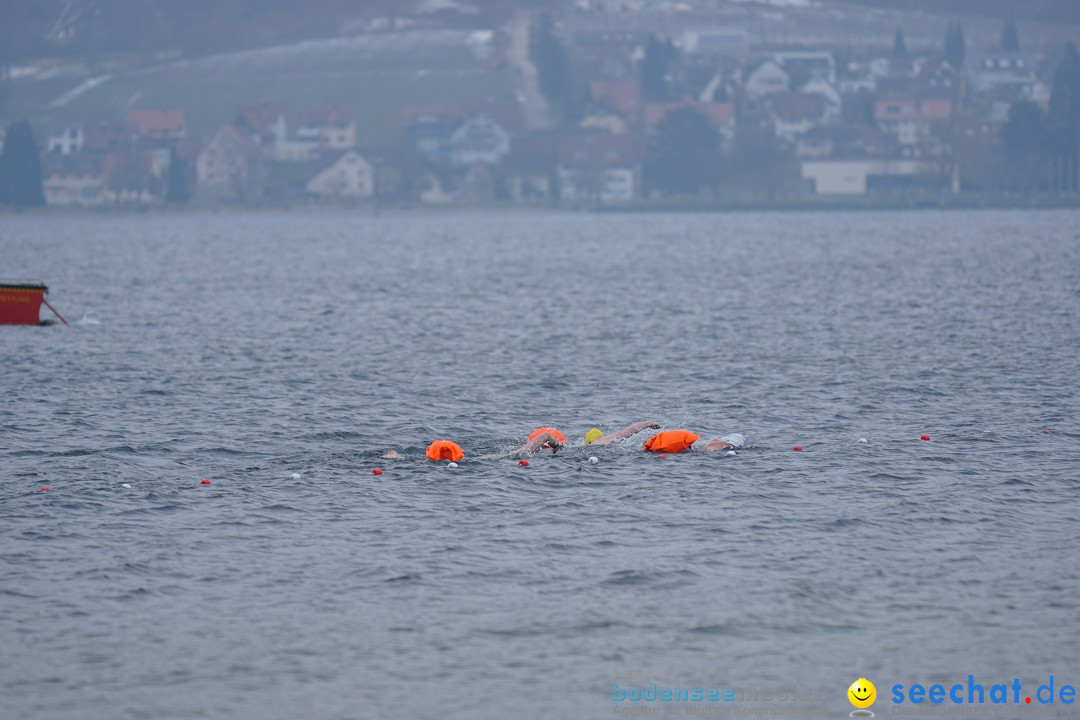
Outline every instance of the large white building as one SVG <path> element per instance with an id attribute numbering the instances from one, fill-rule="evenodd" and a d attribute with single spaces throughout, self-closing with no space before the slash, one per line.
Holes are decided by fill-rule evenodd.
<path id="1" fill-rule="evenodd" d="M 345 153 L 332 164 L 313 177 L 306 185 L 307 192 L 317 196 L 360 199 L 373 197 L 375 191 L 374 169 L 371 164 L 355 151 L 350 151 Z"/>
<path id="2" fill-rule="evenodd" d="M 806 179 L 813 181 L 815 193 L 819 195 L 848 196 L 865 196 L 875 185 L 895 188 L 907 186 L 913 187 L 947 186 L 952 193 L 960 192 L 958 167 L 955 163 L 947 164 L 924 160 L 886 159 L 860 159 L 856 160 L 834 160 L 810 161 L 802 163 L 802 176 Z"/>

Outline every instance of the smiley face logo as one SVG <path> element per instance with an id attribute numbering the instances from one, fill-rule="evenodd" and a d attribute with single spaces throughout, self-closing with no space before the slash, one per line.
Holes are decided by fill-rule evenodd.
<path id="1" fill-rule="evenodd" d="M 860 678 L 851 685 L 848 690 L 848 697 L 853 706 L 857 708 L 863 709 L 867 708 L 873 704 L 876 698 L 876 688 L 872 683 L 864 678 Z"/>

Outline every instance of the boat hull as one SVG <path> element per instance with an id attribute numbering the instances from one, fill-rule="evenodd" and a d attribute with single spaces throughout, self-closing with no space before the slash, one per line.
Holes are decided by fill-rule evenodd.
<path id="1" fill-rule="evenodd" d="M 40 309 L 47 289 L 44 284 L 36 283 L 14 283 L 0 282 L 0 324 L 9 325 L 40 325 Z"/>

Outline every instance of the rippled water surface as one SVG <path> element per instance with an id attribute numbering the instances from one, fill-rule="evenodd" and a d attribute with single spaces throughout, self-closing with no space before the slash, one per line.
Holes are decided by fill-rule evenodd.
<path id="1" fill-rule="evenodd" d="M 894 683 L 1008 682 L 1080 684 L 1080 567 L 1078 378 L 1080 347 L 1080 214 L 916 212 L 896 214 L 566 215 L 226 215 L 0 217 L 0 275 L 40 277 L 72 327 L 0 327 L 0 718 L 610 718 L 614 682 L 765 689 L 793 685 L 821 692 L 830 717 L 847 716 L 847 685 L 862 676 L 878 684 L 878 716 L 891 715 L 887 689 Z M 712 435 L 744 431 L 750 444 L 735 457 L 700 453 L 662 459 L 640 452 L 644 434 L 620 447 L 584 449 L 580 438 L 593 424 L 610 431 L 637 419 Z M 554 425 L 578 445 L 530 463 L 476 458 L 515 447 L 537 425 Z M 459 441 L 468 455 L 459 467 L 380 458 L 390 448 L 418 458 L 430 439 Z"/>

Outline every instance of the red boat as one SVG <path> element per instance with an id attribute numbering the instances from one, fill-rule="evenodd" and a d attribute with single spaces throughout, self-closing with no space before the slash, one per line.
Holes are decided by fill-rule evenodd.
<path id="1" fill-rule="evenodd" d="M 44 298 L 48 288 L 41 282 L 25 280 L 11 281 L 0 280 L 0 324 L 31 325 L 50 324 L 55 321 L 41 321 L 40 316 L 40 308 L 43 303 L 67 325 L 66 319 Z"/>

